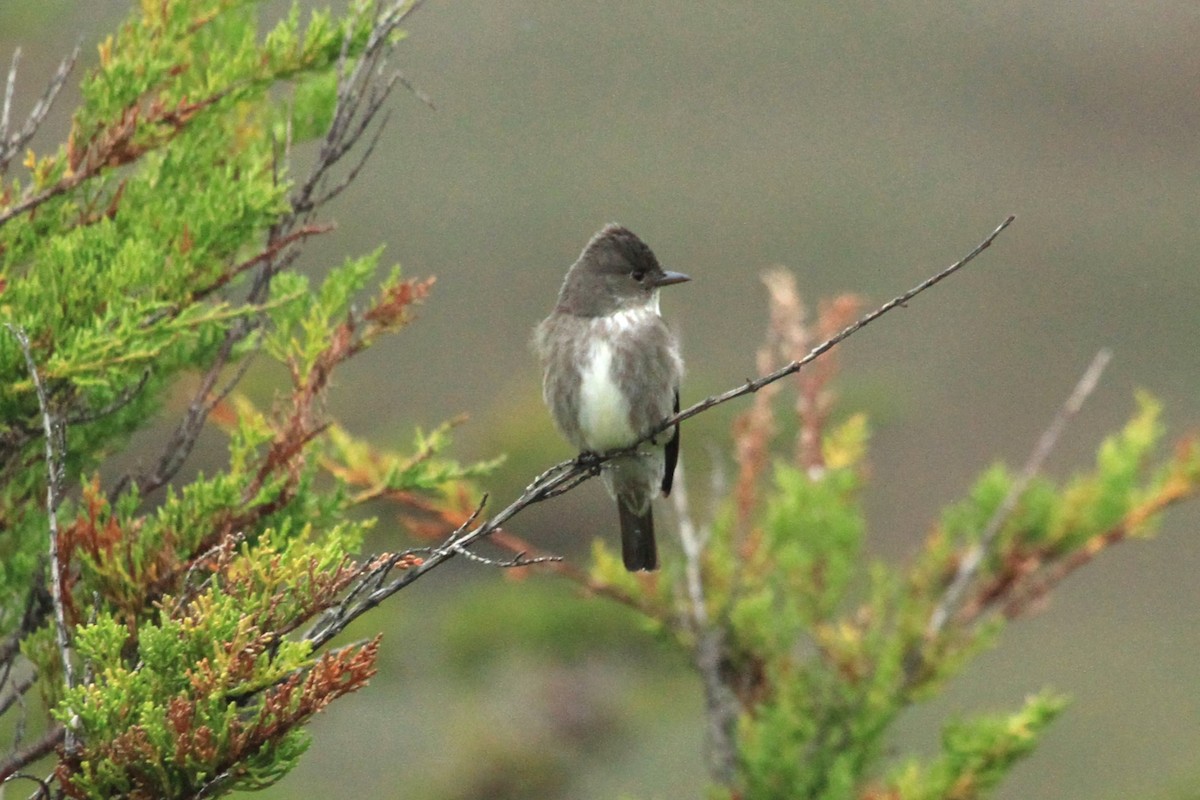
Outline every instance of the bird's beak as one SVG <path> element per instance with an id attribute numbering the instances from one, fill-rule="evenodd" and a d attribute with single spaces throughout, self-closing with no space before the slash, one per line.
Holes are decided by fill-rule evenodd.
<path id="1" fill-rule="evenodd" d="M 654 280 L 654 286 L 659 287 L 686 282 L 691 280 L 690 276 L 679 272 L 665 271 Z"/>

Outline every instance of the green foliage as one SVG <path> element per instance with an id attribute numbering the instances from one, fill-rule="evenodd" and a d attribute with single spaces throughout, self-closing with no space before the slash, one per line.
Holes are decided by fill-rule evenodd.
<path id="1" fill-rule="evenodd" d="M 937 800 L 942 797 L 960 800 L 981 797 L 998 784 L 1016 761 L 1030 753 L 1037 742 L 1037 738 L 1065 707 L 1064 699 L 1051 693 L 1042 693 L 1028 698 L 1023 708 L 1009 715 L 984 716 L 973 720 L 948 724 L 942 735 L 942 753 L 925 767 L 914 761 L 900 769 L 891 781 L 893 796 L 901 800 Z"/>
<path id="2" fill-rule="evenodd" d="M 373 646 L 358 651 L 353 667 L 344 665 L 344 674 L 330 675 L 330 661 L 313 659 L 307 641 L 280 638 L 315 613 L 344 586 L 351 573 L 341 529 L 331 530 L 320 543 L 309 542 L 310 528 L 294 538 L 265 531 L 262 544 L 223 552 L 206 588 L 196 589 L 184 580 L 181 596 L 165 595 L 158 601 L 159 613 L 138 622 L 135 636 L 129 637 L 129 623 L 110 613 L 76 629 L 76 646 L 84 662 L 103 666 L 91 682 L 68 691 L 55 713 L 86 741 L 86 755 L 71 778 L 71 790 L 82 796 L 106 797 L 136 791 L 157 796 L 188 796 L 219 775 L 233 788 L 258 786 L 267 778 L 287 773 L 307 740 L 299 725 L 331 699 L 362 684 L 372 673 Z M 133 641 L 137 646 L 136 659 L 124 656 Z"/>
<path id="3" fill-rule="evenodd" d="M 288 211 L 288 181 L 275 179 L 277 143 L 263 131 L 264 116 L 283 113 L 268 93 L 279 80 L 306 75 L 330 76 L 348 30 L 353 56 L 371 22 L 362 5 L 335 25 L 328 13 L 316 14 L 303 30 L 296 11 L 257 45 L 257 10 L 252 2 L 152 2 L 100 48 L 101 66 L 85 77 L 69 140 L 54 155 L 28 158 L 32 173 L 26 181 L 14 180 L 0 196 L 0 216 L 22 199 L 45 197 L 33 213 L 13 216 L 0 225 L 0 320 L 21 325 L 32 339 L 39 371 L 63 417 L 87 418 L 117 403 L 101 422 L 68 426 L 65 452 L 73 475 L 92 468 L 150 416 L 179 372 L 210 362 L 229 329 L 267 305 L 307 306 L 307 297 L 287 290 L 239 307 L 217 292 L 245 272 L 266 231 Z M 33 384 L 14 339 L 0 335 L 0 374 L 5 375 L 0 407 L 5 450 L 2 496 L 7 523 L 20 531 L 4 543 L 0 609 L 14 610 L 29 583 L 45 519 L 27 499 L 41 492 L 45 471 L 32 468 L 41 445 L 18 421 L 37 418 Z M 333 98 L 325 95 L 326 117 Z"/>
<path id="4" fill-rule="evenodd" d="M 286 149 L 325 134 L 342 99 L 338 82 L 366 57 L 371 42 L 396 39 L 396 32 L 375 17 L 378 4 L 357 0 L 340 14 L 316 10 L 304 20 L 297 4 L 270 30 L 260 30 L 260 4 L 248 0 L 154 0 L 99 46 L 99 65 L 84 77 L 69 137 L 54 153 L 26 155 L 26 173 L 0 186 L 0 318 L 29 335 L 30 353 L 47 402 L 41 403 L 18 339 L 0 334 L 0 638 L 17 644 L 26 669 L 36 670 L 47 718 L 57 720 L 62 741 L 56 780 L 70 798 L 213 796 L 278 781 L 308 746 L 303 724 L 335 698 L 361 687 L 373 674 L 378 640 L 316 653 L 303 633 L 373 566 L 353 557 L 373 519 L 352 512 L 361 502 L 390 493 L 439 498 L 458 492 L 458 482 L 484 471 L 443 458 L 449 426 L 416 437 L 414 453 L 377 453 L 325 418 L 323 397 L 332 372 L 381 335 L 404 327 L 433 282 L 404 279 L 397 268 L 379 282 L 380 251 L 347 260 L 317 285 L 287 269 L 305 239 L 330 228 L 309 221 L 323 201 L 290 175 Z M 199 389 L 157 465 L 102 486 L 99 469 L 159 408 L 182 374 L 200 370 Z M 264 413 L 220 388 L 237 380 L 236 364 L 253 351 L 279 361 L 291 378 L 272 412 Z M 168 484 L 210 414 L 230 435 L 225 467 L 179 484 Z M 62 468 L 56 499 L 58 564 L 46 565 L 48 475 Z M 50 570 L 61 581 L 63 622 L 74 655 L 65 655 L 49 602 Z M 46 464 L 43 410 L 65 435 Z M 342 138 L 323 157 L 325 168 L 351 150 L 356 138 Z M 4 648 L 0 668 L 9 674 L 17 649 Z"/>
<path id="5" fill-rule="evenodd" d="M 884 800 L 984 798 L 1035 744 L 1066 703 L 1051 692 L 1033 696 L 1016 712 L 975 717 L 947 725 L 937 753 L 926 759 L 888 756 L 888 731 L 906 707 L 935 694 L 982 649 L 994 644 L 1007 621 L 1026 612 L 1072 572 L 1114 544 L 1149 532 L 1165 507 L 1200 493 L 1200 445 L 1185 439 L 1169 457 L 1158 454 L 1164 432 L 1158 403 L 1143 393 L 1126 427 L 1101 443 L 1095 465 L 1060 483 L 1043 476 L 1021 477 L 999 463 L 985 470 L 963 499 L 947 508 L 912 564 L 893 565 L 868 557 L 861 497 L 865 482 L 867 426 L 860 414 L 829 428 L 829 408 L 776 425 L 770 394 L 765 392 L 734 426 L 739 475 L 715 518 L 699 535 L 707 544 L 690 558 L 670 560 L 658 578 L 632 579 L 605 545 L 598 543 L 589 588 L 615 595 L 648 613 L 695 662 L 704 678 L 711 727 L 727 730 L 729 742 L 710 741 L 710 763 L 720 764 L 711 796 L 752 800 Z M 769 445 L 776 430 L 800 429 L 791 459 L 772 457 Z M 796 390 L 802 399 L 828 397 L 827 372 L 811 374 Z M 717 661 L 705 655 L 705 644 L 717 641 L 720 648 Z"/>

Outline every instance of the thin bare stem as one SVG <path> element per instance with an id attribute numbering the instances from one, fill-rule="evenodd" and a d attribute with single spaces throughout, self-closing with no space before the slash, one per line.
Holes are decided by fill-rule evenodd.
<path id="1" fill-rule="evenodd" d="M 3 106 L 0 110 L 0 154 L 7 150 L 6 144 L 8 140 L 12 101 L 14 96 L 17 70 L 21 55 L 21 48 L 17 46 L 14 50 L 6 82 Z"/>
<path id="2" fill-rule="evenodd" d="M 376 22 L 361 53 L 351 68 L 348 63 L 350 41 L 348 32 L 337 67 L 338 89 L 333 119 L 319 150 L 316 163 L 306 179 L 292 196 L 293 220 L 307 217 L 319 206 L 335 197 L 362 167 L 362 160 L 351 169 L 351 177 L 329 190 L 324 189 L 334 167 L 356 145 L 371 126 L 396 83 L 409 85 L 396 73 L 381 81 L 392 46 L 394 32 L 405 19 L 423 4 L 403 0 L 390 3 L 376 14 Z M 370 142 L 364 160 L 376 146 Z M 374 135 L 378 139 L 381 124 Z"/>
<path id="3" fill-rule="evenodd" d="M 36 671 L 31 671 L 19 679 L 15 679 L 9 689 L 9 694 L 0 700 L 0 716 L 6 713 L 10 707 L 21 701 L 28 690 L 33 687 L 37 680 L 38 676 Z"/>
<path id="4" fill-rule="evenodd" d="M 21 151 L 38 130 L 51 109 L 59 93 L 63 87 L 80 54 L 82 39 L 75 46 L 71 54 L 63 59 L 47 87 L 26 119 L 19 132 L 10 135 L 9 130 L 12 99 L 20 50 L 15 51 L 6 84 L 4 106 L 0 115 L 0 176 L 5 172 L 12 158 Z"/>
<path id="5" fill-rule="evenodd" d="M 686 624 L 695 637 L 694 662 L 702 680 L 707 713 L 706 757 L 710 774 L 723 785 L 731 785 L 736 772 L 736 725 L 740 709 L 737 699 L 722 676 L 722 662 L 725 649 L 724 628 L 710 622 L 704 588 L 702 566 L 704 549 L 712 530 L 698 528 L 691 514 L 682 459 L 676 469 L 672 497 L 678 520 L 679 534 L 685 561 L 685 582 L 687 594 Z"/>
<path id="6" fill-rule="evenodd" d="M 52 416 L 49 406 L 48 399 L 32 354 L 29 338 L 24 329 L 10 323 L 4 325 L 20 345 L 39 403 L 45 440 L 45 455 L 47 466 L 47 509 L 49 533 L 49 544 L 48 548 L 51 596 L 55 621 L 55 639 L 61 660 L 66 688 L 71 689 L 75 686 L 72 658 L 63 598 L 63 585 L 59 553 L 59 533 L 57 517 L 57 509 L 61 500 L 60 491 L 64 473 L 63 455 L 55 450 L 63 441 L 61 425 Z M 66 742 L 68 750 L 74 749 L 74 734 L 68 729 Z"/>
<path id="7" fill-rule="evenodd" d="M 122 390 L 115 399 L 101 408 L 78 410 L 64 418 L 67 425 L 73 425 L 89 423 L 101 419 L 122 409 L 134 400 L 146 386 L 151 374 L 149 368 L 143 372 L 137 383 Z"/>
<path id="8" fill-rule="evenodd" d="M 650 438 L 710 408 L 736 398 L 756 392 L 768 385 L 798 371 L 859 330 L 878 319 L 898 306 L 905 306 L 907 302 L 964 267 L 990 246 L 997 237 L 1015 220 L 1015 216 L 1009 216 L 979 244 L 963 258 L 871 312 L 815 347 L 805 356 L 786 365 L 775 371 L 720 394 L 712 396 L 664 420 L 646 439 Z"/>
<path id="9" fill-rule="evenodd" d="M 39 788 L 34 794 L 30 796 L 30 800 L 51 800 L 52 794 L 49 785 L 50 778 L 43 779 L 31 774 L 18 772 L 10 775 L 4 780 L 4 784 L 20 779 L 31 781 L 38 784 Z"/>
<path id="10" fill-rule="evenodd" d="M 685 560 L 685 578 L 690 606 L 689 623 L 693 630 L 698 630 L 708 627 L 709 621 L 702 577 L 702 564 L 701 560 L 708 532 L 700 533 L 692 516 L 688 496 L 684 463 L 681 458 L 676 467 L 671 499 L 676 512 L 678 531 Z"/>
<path id="11" fill-rule="evenodd" d="M 41 738 L 22 749 L 12 754 L 0 764 L 0 783 L 7 781 L 9 777 L 20 771 L 24 767 L 51 753 L 64 739 L 64 727 L 59 724 L 54 724 Z"/>
<path id="12" fill-rule="evenodd" d="M 1109 349 L 1101 349 L 1095 356 L 1036 444 L 1006 495 L 989 520 L 975 545 L 971 547 L 961 560 L 956 573 L 930 617 L 926 632 L 928 639 L 939 634 L 957 607 L 963 594 L 977 574 L 984 558 L 1005 523 L 1011 516 L 1032 480 L 1039 474 L 1045 461 L 1056 445 L 1069 422 L 1077 415 L 1086 400 L 1094 390 L 1112 355 Z"/>

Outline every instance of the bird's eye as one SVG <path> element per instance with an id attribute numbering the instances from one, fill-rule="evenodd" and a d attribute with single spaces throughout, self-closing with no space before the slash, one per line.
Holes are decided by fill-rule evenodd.
<path id="1" fill-rule="evenodd" d="M 632 278 L 636 281 L 641 282 L 645 277 L 647 273 L 643 270 L 635 270 L 632 274 Z"/>

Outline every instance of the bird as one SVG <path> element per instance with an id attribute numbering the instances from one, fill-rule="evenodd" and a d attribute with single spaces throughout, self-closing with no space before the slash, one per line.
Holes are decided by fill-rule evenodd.
<path id="1" fill-rule="evenodd" d="M 543 370 L 543 398 L 557 427 L 570 444 L 584 453 L 599 454 L 637 444 L 679 409 L 679 389 L 684 370 L 678 342 L 660 314 L 660 288 L 689 281 L 689 275 L 663 269 L 649 246 L 630 230 L 614 222 L 594 234 L 565 275 L 553 310 L 536 328 L 533 342 Z M 670 494 L 681 443 L 678 424 L 644 442 L 633 454 L 620 456 L 602 464 L 602 481 L 618 506 L 623 562 L 629 572 L 656 570 L 658 565 L 651 499 Z"/>

